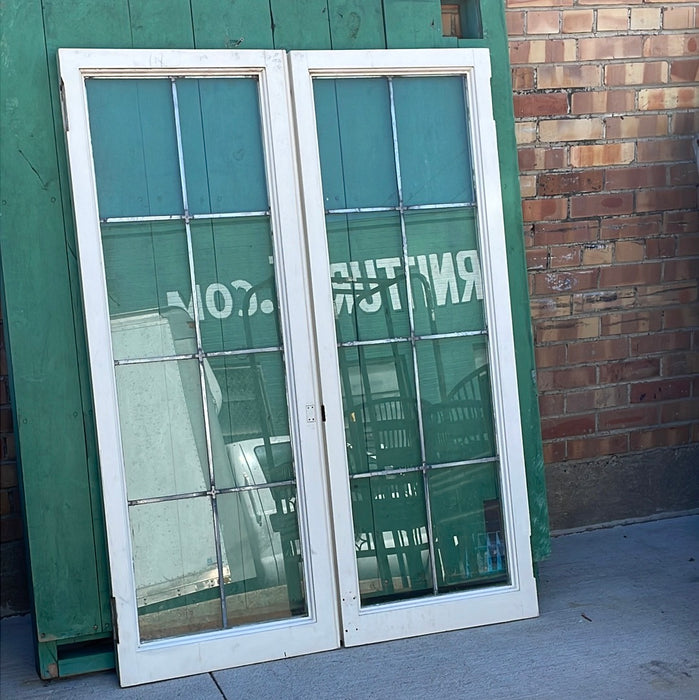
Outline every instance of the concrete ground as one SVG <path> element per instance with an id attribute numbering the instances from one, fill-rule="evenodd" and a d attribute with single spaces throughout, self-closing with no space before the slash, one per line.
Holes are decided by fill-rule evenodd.
<path id="1" fill-rule="evenodd" d="M 699 699 L 699 514 L 555 537 L 552 556 L 540 566 L 539 591 L 541 616 L 536 619 L 329 652 L 120 690 L 114 672 L 46 682 L 38 679 L 34 667 L 29 617 L 4 618 L 0 626 L 1 658 L 0 697 L 4 700 L 46 698 L 195 699 L 297 698 L 318 699 L 528 698 L 639 700 Z"/>

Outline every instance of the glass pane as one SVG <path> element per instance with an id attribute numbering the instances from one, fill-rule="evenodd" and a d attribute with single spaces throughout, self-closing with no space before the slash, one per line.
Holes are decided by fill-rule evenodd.
<path id="1" fill-rule="evenodd" d="M 411 351 L 409 343 L 391 344 L 373 346 L 341 348 L 339 352 L 340 373 L 342 381 L 348 461 L 351 473 L 364 473 L 382 469 L 396 469 L 419 465 L 421 461 L 416 396 Z"/>
<path id="2" fill-rule="evenodd" d="M 325 207 L 330 210 L 359 207 L 394 206 L 398 204 L 388 84 L 386 78 L 357 78 L 349 80 L 322 79 L 314 81 L 314 94 Z"/>
<path id="3" fill-rule="evenodd" d="M 271 488 L 264 488 L 218 496 L 218 504 L 222 537 L 230 579 L 226 586 L 228 625 L 235 625 L 307 614 L 302 554 L 299 537 L 296 488 L 293 484 Z"/>
<path id="4" fill-rule="evenodd" d="M 100 218 L 115 217 L 183 214 L 171 82 L 166 79 L 88 79 L 86 83 L 91 139 L 95 169 Z"/>
<path id="5" fill-rule="evenodd" d="M 258 83 L 256 78 L 214 79 L 189 79 L 177 79 L 178 97 L 189 209 L 191 214 L 255 211 L 264 211 L 268 208 L 258 95 Z"/>
<path id="6" fill-rule="evenodd" d="M 429 472 L 429 489 L 433 529 L 435 535 L 439 590 L 443 591 L 479 585 L 489 585 L 509 582 L 502 509 L 499 495 L 498 462 L 441 469 Z"/>
<path id="7" fill-rule="evenodd" d="M 187 252 L 186 235 L 183 224 L 179 222 L 140 222 L 125 224 L 102 224 L 102 241 L 108 299 L 112 330 L 113 353 L 115 360 L 167 356 L 180 352 L 170 326 L 170 320 L 178 318 L 177 307 L 188 308 L 191 314 L 191 287 Z"/>
<path id="8" fill-rule="evenodd" d="M 280 346 L 281 338 L 278 320 L 278 304 L 274 277 L 273 254 L 269 216 L 236 219 L 192 222 L 191 228 L 199 314 L 203 348 L 206 352 Z M 180 297 L 183 307 L 185 301 Z"/>
<path id="9" fill-rule="evenodd" d="M 467 460 L 497 455 L 495 432 L 487 357 L 487 345 L 484 335 L 417 342 L 416 347 L 418 361 L 424 425 L 426 461 L 430 464 Z"/>
<path id="10" fill-rule="evenodd" d="M 403 203 L 410 206 L 426 204 L 470 202 L 474 199 L 470 150 L 463 78 L 458 76 L 441 77 L 398 77 L 393 80 L 397 133 L 401 171 Z"/>
<path id="11" fill-rule="evenodd" d="M 140 636 L 143 641 L 188 634 L 221 628 L 222 624 L 215 545 L 213 536 L 211 503 L 208 497 L 202 497 L 133 506 L 129 507 Z"/>
<path id="12" fill-rule="evenodd" d="M 432 592 L 423 477 L 421 472 L 414 472 L 410 474 L 356 478 L 351 481 L 351 491 L 356 554 L 362 603 L 380 602 Z"/>
<path id="13" fill-rule="evenodd" d="M 405 219 L 414 306 L 414 322 L 417 335 L 427 335 L 485 329 L 485 317 L 483 285 L 478 247 L 477 224 L 474 208 L 462 209 L 430 210 L 406 213 Z"/>
<path id="14" fill-rule="evenodd" d="M 338 342 L 384 338 L 408 337 L 409 328 L 402 249 L 400 222 L 399 215 L 390 211 L 369 214 L 329 215 L 326 221 L 330 261 L 330 271 L 334 300 L 336 330 Z"/>
<path id="15" fill-rule="evenodd" d="M 116 366 L 115 372 L 122 443 L 128 500 L 133 500 L 204 491 L 209 488 L 209 478 L 200 383 L 199 365 L 196 360 L 186 360 Z M 213 456 L 219 460 L 227 458 L 224 453 Z"/>

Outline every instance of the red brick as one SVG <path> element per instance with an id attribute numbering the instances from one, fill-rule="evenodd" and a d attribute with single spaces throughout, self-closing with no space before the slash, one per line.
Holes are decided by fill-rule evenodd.
<path id="1" fill-rule="evenodd" d="M 602 335 L 606 336 L 615 335 L 624 335 L 636 333 L 653 333 L 661 329 L 662 325 L 662 315 L 660 311 L 635 311 L 629 312 L 612 313 L 601 317 L 601 325 Z"/>
<path id="2" fill-rule="evenodd" d="M 612 261 L 614 247 L 610 244 L 604 243 L 595 243 L 593 244 L 588 244 L 583 247 L 582 264 L 585 266 L 598 266 L 604 264 L 610 264 Z"/>
<path id="3" fill-rule="evenodd" d="M 532 11 L 527 12 L 527 35 L 542 34 L 559 34 L 559 11 L 551 10 Z"/>
<path id="4" fill-rule="evenodd" d="M 525 12 L 506 12 L 506 27 L 508 36 L 522 36 L 524 33 L 524 22 Z"/>
<path id="5" fill-rule="evenodd" d="M 628 214 L 632 213 L 634 209 L 633 198 L 633 193 L 627 191 L 626 193 L 606 194 L 596 194 L 584 195 L 577 197 L 571 197 L 570 204 L 570 212 L 571 218 L 585 218 L 597 215 L 600 216 L 610 216 Z"/>
<path id="6" fill-rule="evenodd" d="M 657 162 L 666 161 L 673 162 L 689 160 L 692 154 L 692 144 L 690 139 L 656 139 L 645 141 L 639 141 L 637 145 L 637 160 L 640 162 Z"/>
<path id="7" fill-rule="evenodd" d="M 693 352 L 683 352 L 664 355 L 661 359 L 661 377 L 677 377 L 686 375 L 695 376 L 699 375 L 699 352 L 695 351 Z"/>
<path id="8" fill-rule="evenodd" d="M 697 300 L 697 285 L 694 281 L 686 282 L 672 282 L 660 285 L 639 286 L 637 290 L 637 300 L 639 306 L 664 306 L 682 304 L 688 304 Z"/>
<path id="9" fill-rule="evenodd" d="M 579 87 L 591 88 L 600 86 L 602 73 L 600 66 L 590 64 L 565 64 L 561 65 L 543 65 L 538 68 L 537 85 L 538 90 L 549 89 Z"/>
<path id="10" fill-rule="evenodd" d="M 539 170 L 546 170 L 559 169 L 567 165 L 567 152 L 565 148 L 520 148 L 518 151 L 519 167 L 520 171 Z"/>
<path id="11" fill-rule="evenodd" d="M 617 168 L 610 168 L 605 171 L 605 184 L 607 190 L 632 189 L 639 189 L 647 187 L 660 187 L 666 185 L 667 169 L 665 165 L 647 166 L 637 166 Z"/>
<path id="12" fill-rule="evenodd" d="M 0 528 L 0 542 L 3 543 L 17 541 L 23 538 L 23 523 L 21 518 L 18 514 L 17 516 L 10 516 L 2 518 L 2 528 Z"/>
<path id="13" fill-rule="evenodd" d="M 534 275 L 535 280 L 534 285 L 535 294 L 561 294 L 578 290 L 593 289 L 597 289 L 598 270 L 592 269 L 590 270 L 562 271 L 554 271 L 538 273 Z"/>
<path id="14" fill-rule="evenodd" d="M 577 33 L 588 33 L 592 31 L 594 19 L 594 14 L 593 10 L 567 10 L 562 12 L 562 31 L 564 34 Z"/>
<path id="15" fill-rule="evenodd" d="M 665 7 L 663 11 L 663 29 L 667 30 L 672 29 L 689 29 L 695 27 L 695 6 L 689 6 L 687 7 Z"/>
<path id="16" fill-rule="evenodd" d="M 514 95 L 513 98 L 515 118 L 540 116 L 563 115 L 568 113 L 568 95 L 564 92 L 554 92 L 552 93 L 545 93 L 521 95 Z"/>
<path id="17" fill-rule="evenodd" d="M 676 427 L 670 427 L 653 430 L 647 430 L 631 433 L 629 437 L 629 445 L 631 451 L 638 451 L 667 446 L 673 446 L 688 443 L 690 438 L 690 430 L 688 426 L 678 426 Z"/>
<path id="18" fill-rule="evenodd" d="M 576 60 L 575 40 L 535 39 L 536 40 L 510 41 L 509 46 L 510 61 L 512 65 L 521 64 L 556 63 Z"/>
<path id="19" fill-rule="evenodd" d="M 568 361 L 573 364 L 603 360 L 611 360 L 625 358 L 628 354 L 628 344 L 626 338 L 620 338 L 616 339 L 597 339 L 593 341 L 573 343 L 568 346 Z"/>
<path id="20" fill-rule="evenodd" d="M 609 59 L 616 59 L 638 57 L 643 56 L 643 49 L 642 38 L 639 36 L 617 36 L 615 37 L 597 37 L 580 39 L 578 45 L 579 58 L 581 61 Z"/>
<path id="21" fill-rule="evenodd" d="M 563 418 L 548 418 L 542 419 L 542 436 L 544 440 L 588 434 L 594 432 L 595 428 L 595 417 L 591 415 L 589 416 L 579 416 Z"/>
<path id="22" fill-rule="evenodd" d="M 565 364 L 566 352 L 565 344 L 558 345 L 540 346 L 535 348 L 535 363 L 538 368 L 560 366 Z"/>
<path id="23" fill-rule="evenodd" d="M 570 391 L 566 392 L 566 413 L 571 414 L 591 411 L 605 408 L 628 406 L 628 391 L 627 386 L 622 385 L 578 391 Z"/>
<path id="24" fill-rule="evenodd" d="M 526 262 L 528 270 L 542 270 L 547 268 L 548 260 L 548 252 L 546 248 L 531 248 L 526 251 Z"/>
<path id="25" fill-rule="evenodd" d="M 539 395 L 539 409 L 542 417 L 549 417 L 561 415 L 563 413 L 565 400 L 564 394 L 560 393 L 555 394 Z"/>
<path id="26" fill-rule="evenodd" d="M 611 114 L 628 112 L 635 110 L 635 92 L 631 90 L 614 89 L 616 90 L 573 92 L 571 99 L 571 114 L 593 114 L 598 113 Z"/>
<path id="27" fill-rule="evenodd" d="M 596 370 L 594 366 L 590 365 L 576 367 L 563 369 L 552 369 L 539 371 L 537 377 L 539 390 L 544 392 L 546 391 L 567 389 L 592 386 L 596 380 Z"/>
<path id="28" fill-rule="evenodd" d="M 563 461 L 565 458 L 565 444 L 564 440 L 559 442 L 546 442 L 543 446 L 543 455 L 545 464 L 552 464 Z"/>
<path id="29" fill-rule="evenodd" d="M 603 185 L 603 171 L 599 170 L 590 170 L 586 171 L 580 171 L 560 173 L 542 173 L 538 179 L 538 195 L 552 195 L 565 194 L 575 192 L 596 192 L 601 190 Z"/>
<path id="30" fill-rule="evenodd" d="M 699 232 L 699 212 L 694 211 L 688 212 L 666 212 L 663 216 L 663 230 L 667 235 L 678 234 L 694 234 Z"/>
<path id="31" fill-rule="evenodd" d="M 546 199 L 524 200 L 522 203 L 523 218 L 525 222 L 529 222 L 547 220 L 557 220 L 566 218 L 568 202 L 567 198 L 544 198 Z"/>
<path id="32" fill-rule="evenodd" d="M 619 240 L 615 245 L 615 261 L 618 263 L 639 262 L 643 260 L 645 256 L 645 245 L 643 241 L 633 240 Z"/>
<path id="33" fill-rule="evenodd" d="M 675 256 L 675 239 L 671 237 L 662 237 L 660 238 L 651 238 L 646 241 L 646 257 L 649 259 L 657 259 Z"/>
<path id="34" fill-rule="evenodd" d="M 615 384 L 660 376 L 660 358 L 641 358 L 641 359 L 619 362 L 614 362 L 600 365 L 599 372 L 599 378 L 600 384 Z"/>
<path id="35" fill-rule="evenodd" d="M 636 294 L 633 288 L 586 292 L 577 294 L 573 294 L 573 307 L 572 314 L 587 313 L 598 313 L 604 311 L 623 309 L 635 306 L 636 302 Z"/>
<path id="36" fill-rule="evenodd" d="M 632 427 L 656 425 L 659 411 L 656 405 L 636 406 L 626 408 L 617 408 L 605 411 L 598 412 L 598 422 L 599 430 L 611 430 Z"/>
<path id="37" fill-rule="evenodd" d="M 531 90 L 534 86 L 535 68 L 518 66 L 512 69 L 512 74 L 513 90 L 516 91 Z"/>
<path id="38" fill-rule="evenodd" d="M 600 226 L 598 221 L 582 220 L 573 222 L 558 222 L 554 223 L 544 222 L 537 222 L 534 227 L 534 240 L 537 245 L 552 245 L 577 242 L 584 243 L 598 239 L 599 230 Z"/>
<path id="39" fill-rule="evenodd" d="M 659 283 L 661 274 L 661 264 L 656 262 L 648 262 L 647 263 L 620 265 L 609 267 L 601 268 L 600 275 L 599 284 L 601 288 L 629 285 L 649 285 Z"/>
<path id="40" fill-rule="evenodd" d="M 699 170 L 693 162 L 687 162 L 669 166 L 668 171 L 668 184 L 672 186 L 695 185 L 699 184 Z"/>
<path id="41" fill-rule="evenodd" d="M 694 326 L 699 326 L 699 305 L 687 305 L 678 308 L 666 309 L 663 315 L 664 322 L 663 327 L 665 330 L 680 329 L 688 328 Z"/>
<path id="42" fill-rule="evenodd" d="M 597 337 L 599 334 L 599 320 L 595 317 L 585 317 L 576 319 L 559 319 L 544 321 L 535 324 L 535 342 L 540 343 L 566 341 Z"/>
<path id="43" fill-rule="evenodd" d="M 6 489 L 18 486 L 16 465 L 14 463 L 6 462 L 4 463 L 0 463 L 0 488 Z"/>
<path id="44" fill-rule="evenodd" d="M 669 69 L 667 61 L 649 61 L 647 62 L 629 62 L 609 64 L 604 69 L 604 84 L 610 87 L 630 85 L 650 85 L 668 82 Z"/>
<path id="45" fill-rule="evenodd" d="M 660 419 L 662 423 L 670 423 L 684 421 L 694 421 L 699 420 L 699 397 L 692 399 L 684 399 L 666 403 L 661 406 L 661 417 Z"/>
<path id="46" fill-rule="evenodd" d="M 626 434 L 617 434 L 612 436 L 593 437 L 570 440 L 566 440 L 567 450 L 567 458 L 570 460 L 598 458 L 604 456 L 622 453 L 628 451 L 628 438 Z"/>
<path id="47" fill-rule="evenodd" d="M 663 264 L 663 282 L 690 281 L 699 279 L 699 258 L 688 258 L 686 259 L 665 261 Z"/>
<path id="48" fill-rule="evenodd" d="M 641 190 L 637 193 L 636 202 L 636 210 L 640 212 L 659 211 L 664 211 L 672 209 L 681 209 L 696 208 L 697 204 L 697 191 L 696 187 L 687 187 L 683 188 L 675 187 L 674 188 Z"/>
<path id="49" fill-rule="evenodd" d="M 604 239 L 633 238 L 647 237 L 660 234 L 663 228 L 662 223 L 662 218 L 658 215 L 646 215 L 644 216 L 624 217 L 603 219 L 600 232 L 600 238 Z"/>
<path id="50" fill-rule="evenodd" d="M 575 245 L 573 246 L 556 246 L 550 248 L 549 259 L 549 267 L 555 269 L 563 267 L 579 266 L 581 261 L 581 250 L 579 246 Z"/>
<path id="51" fill-rule="evenodd" d="M 689 60 L 676 60 L 671 62 L 670 67 L 670 76 L 671 82 L 695 82 L 699 81 L 699 59 L 691 59 Z"/>
<path id="52" fill-rule="evenodd" d="M 691 109 L 699 107 L 699 91 L 693 86 L 686 86 L 682 87 L 669 87 L 651 88 L 639 90 L 638 101 L 638 106 L 640 110 L 687 109 Z"/>
<path id="53" fill-rule="evenodd" d="M 643 46 L 643 57 L 649 57 L 688 56 L 699 53 L 699 40 L 695 34 L 661 34 L 644 37 Z"/>
<path id="54" fill-rule="evenodd" d="M 680 256 L 686 256 L 699 255 L 699 235 L 695 234 L 687 234 L 683 235 L 678 238 L 677 253 Z"/>
<path id="55" fill-rule="evenodd" d="M 596 27 L 598 32 L 608 32 L 606 31 L 622 32 L 627 30 L 629 25 L 629 13 L 627 8 L 612 8 L 610 9 L 598 9 L 597 14 L 597 23 Z"/>
<path id="56" fill-rule="evenodd" d="M 608 139 L 662 136 L 668 135 L 668 116 L 663 114 L 656 115 L 629 116 L 621 117 L 610 117 L 606 119 L 606 135 Z"/>
<path id="57" fill-rule="evenodd" d="M 688 112 L 678 112 L 671 115 L 671 133 L 679 135 L 691 135 L 699 132 L 699 110 L 693 110 Z"/>
<path id="58" fill-rule="evenodd" d="M 631 354 L 635 356 L 643 356 L 671 351 L 686 350 L 690 349 L 691 339 L 691 334 L 688 332 L 675 332 L 654 333 L 650 335 L 635 337 L 630 338 L 630 344 Z"/>
<path id="59" fill-rule="evenodd" d="M 570 147 L 570 161 L 572 166 L 577 167 L 590 167 L 617 164 L 628 164 L 634 159 L 634 144 L 629 142 L 623 142 L 621 143 L 612 143 L 589 145 L 575 145 Z"/>

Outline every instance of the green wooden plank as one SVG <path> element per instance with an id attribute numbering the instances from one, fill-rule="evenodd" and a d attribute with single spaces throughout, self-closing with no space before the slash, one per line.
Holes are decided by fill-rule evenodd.
<path id="1" fill-rule="evenodd" d="M 12 362 L 25 503 L 26 524 L 39 639 L 59 638 L 101 629 L 98 575 L 94 560 L 91 494 L 85 468 L 87 461 L 80 380 L 77 364 L 70 282 L 67 271 L 60 183 L 57 167 L 41 10 L 37 3 L 4 3 L 2 21 L 3 111 L 1 145 L 2 259 L 7 328 Z"/>
<path id="2" fill-rule="evenodd" d="M 331 45 L 333 49 L 350 49 L 359 48 L 364 49 L 385 48 L 385 33 L 382 4 L 381 0 L 328 0 L 328 5 L 331 39 Z"/>
<path id="3" fill-rule="evenodd" d="M 194 37 L 189 0 L 169 0 L 162 2 L 151 0 L 129 0 L 128 5 L 131 34 L 131 45 L 135 48 L 194 48 Z M 90 3 L 94 10 L 95 2 Z"/>
<path id="4" fill-rule="evenodd" d="M 286 0 L 270 0 L 270 6 L 272 14 L 272 22 L 274 47 L 278 49 L 297 50 L 326 49 L 331 48 L 329 14 L 326 0 L 297 0 L 293 2 Z"/>
<path id="5" fill-rule="evenodd" d="M 535 365 L 528 294 L 527 275 L 522 231 L 523 227 L 520 198 L 511 78 L 504 10 L 501 0 L 480 0 L 484 38 L 491 51 L 493 109 L 496 123 L 507 248 L 510 295 L 514 303 L 513 325 L 519 387 L 519 394 L 530 509 L 532 550 L 535 561 L 540 561 L 550 554 L 548 515 L 540 421 L 536 388 Z M 459 45 L 474 45 L 465 41 Z"/>
<path id="6" fill-rule="evenodd" d="M 441 4 L 439 0 L 383 0 L 387 48 L 431 48 L 445 46 L 445 41 L 442 35 Z"/>
<path id="7" fill-rule="evenodd" d="M 247 0 L 243 2 L 232 2 L 228 0 L 191 0 L 191 12 L 194 29 L 196 48 L 273 48 L 272 23 L 269 0 Z"/>

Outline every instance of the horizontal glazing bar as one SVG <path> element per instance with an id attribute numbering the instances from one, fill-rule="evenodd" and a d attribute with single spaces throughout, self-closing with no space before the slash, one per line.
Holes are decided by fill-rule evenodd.
<path id="1" fill-rule="evenodd" d="M 412 340 L 418 341 L 427 340 L 438 340 L 461 337 L 487 335 L 487 329 L 472 331 L 460 331 L 438 334 L 416 335 L 409 337 L 397 337 L 385 339 L 381 339 L 361 341 L 349 341 L 338 343 L 338 347 L 353 347 L 375 345 L 379 345 L 393 343 L 409 342 Z"/>
<path id="2" fill-rule="evenodd" d="M 494 456 L 492 457 L 482 458 L 444 463 L 427 464 L 411 467 L 380 470 L 369 472 L 350 474 L 350 480 L 361 479 L 379 476 L 399 475 L 416 472 L 425 472 L 439 470 L 454 467 L 465 467 L 475 465 L 497 462 L 499 457 Z"/>
<path id="3" fill-rule="evenodd" d="M 145 364 L 149 363 L 197 359 L 206 359 L 224 357 L 240 356 L 283 351 L 282 346 L 274 346 L 270 347 L 222 351 L 207 352 L 202 350 L 201 356 L 197 354 L 186 354 L 139 358 L 120 359 L 114 361 L 115 366 L 141 364 Z"/>
<path id="4" fill-rule="evenodd" d="M 471 208 L 476 206 L 476 202 L 460 202 L 456 203 L 431 204 L 415 205 L 403 205 L 376 207 L 362 207 L 335 209 L 325 209 L 326 215 L 333 214 L 370 213 L 395 211 L 400 212 L 422 210 L 437 210 L 463 208 Z"/>
<path id="5" fill-rule="evenodd" d="M 211 494 L 211 491 L 200 491 L 194 492 L 148 498 L 135 499 L 127 501 L 129 506 L 147 505 L 151 504 L 175 501 L 178 500 L 185 500 L 203 497 Z"/>
<path id="6" fill-rule="evenodd" d="M 142 216 L 130 217 L 113 217 L 101 218 L 100 223 L 108 224 L 169 221 L 180 220 L 198 220 L 227 219 L 253 217 L 266 216 L 270 216 L 270 210 L 253 211 L 199 214 L 191 214 L 188 216 L 185 214 Z"/>

